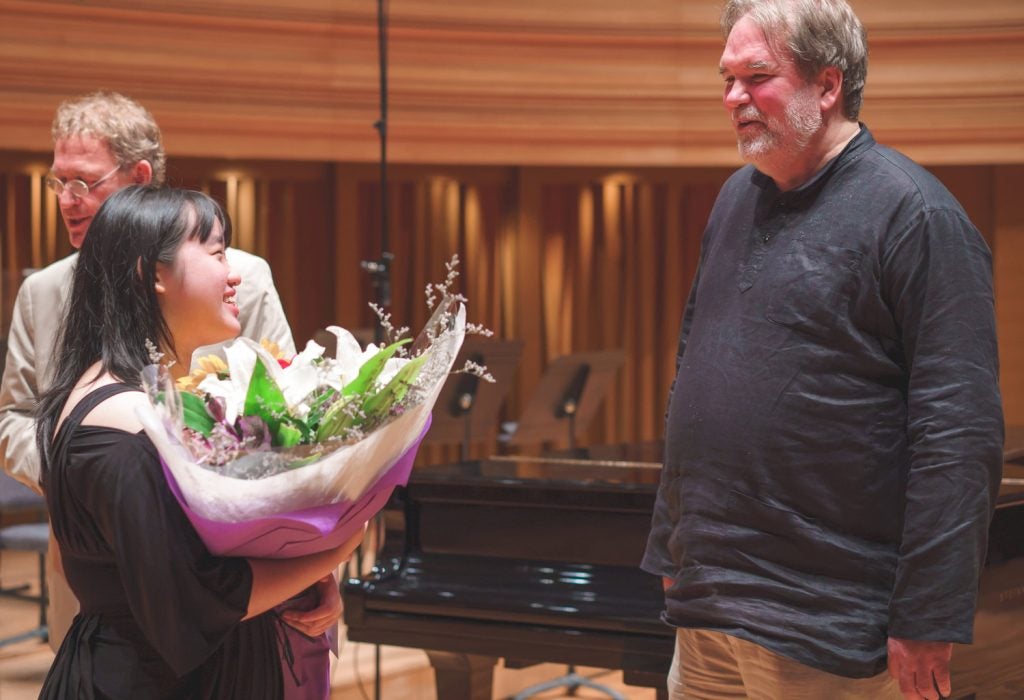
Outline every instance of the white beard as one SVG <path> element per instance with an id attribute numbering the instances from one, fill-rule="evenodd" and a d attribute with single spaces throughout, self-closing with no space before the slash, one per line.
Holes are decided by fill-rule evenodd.
<path id="1" fill-rule="evenodd" d="M 738 150 L 742 158 L 746 161 L 755 163 L 771 156 L 802 151 L 807 147 L 814 136 L 822 128 L 823 120 L 812 86 L 795 94 L 793 100 L 787 105 L 782 119 L 768 118 L 752 107 L 737 113 L 737 119 L 762 121 L 764 128 L 759 133 L 747 136 L 741 135 L 737 137 Z"/>

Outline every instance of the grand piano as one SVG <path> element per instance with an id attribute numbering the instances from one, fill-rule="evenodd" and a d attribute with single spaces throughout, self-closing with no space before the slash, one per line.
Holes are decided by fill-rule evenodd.
<path id="1" fill-rule="evenodd" d="M 547 661 L 621 670 L 626 684 L 658 688 L 662 698 L 673 649 L 673 630 L 658 619 L 664 604 L 659 580 L 637 569 L 646 541 L 660 470 L 660 443 L 628 447 L 605 446 L 547 458 L 499 458 L 415 469 L 407 488 L 397 490 L 384 512 L 385 541 L 372 574 L 344 584 L 345 618 L 350 640 L 425 649 L 434 668 L 439 700 L 491 700 L 493 667 L 499 657 L 511 668 Z M 1024 466 L 1007 463 L 991 533 L 988 557 L 982 578 L 974 644 L 955 649 L 953 660 L 954 698 L 1024 698 Z"/>

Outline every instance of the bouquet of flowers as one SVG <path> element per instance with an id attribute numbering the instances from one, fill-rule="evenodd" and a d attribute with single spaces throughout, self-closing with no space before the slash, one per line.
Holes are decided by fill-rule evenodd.
<path id="1" fill-rule="evenodd" d="M 293 557 L 333 547 L 349 538 L 383 506 L 394 487 L 407 481 L 418 446 L 429 426 L 430 413 L 467 332 L 464 298 L 447 291 L 455 276 L 453 259 L 446 284 L 428 286 L 428 303 L 433 302 L 432 288 L 442 294 L 432 316 L 415 342 L 399 339 L 386 346 L 362 348 L 349 332 L 335 326 L 328 329 L 337 338 L 337 350 L 331 357 L 313 340 L 290 361 L 280 357 L 275 347 L 240 338 L 225 348 L 226 361 L 205 357 L 189 377 L 175 385 L 165 367 L 154 363 L 142 373 L 151 406 L 139 417 L 160 454 L 168 484 L 203 541 L 213 553 L 232 556 Z M 407 329 L 394 332 L 386 315 L 381 317 L 390 333 L 401 336 Z M 466 369 L 482 374 L 482 368 L 473 366 Z"/>

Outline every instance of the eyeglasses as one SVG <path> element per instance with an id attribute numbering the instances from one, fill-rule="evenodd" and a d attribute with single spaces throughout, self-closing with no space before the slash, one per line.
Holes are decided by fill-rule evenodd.
<path id="1" fill-rule="evenodd" d="M 90 185 L 81 179 L 75 179 L 65 182 L 51 175 L 46 180 L 46 186 L 59 197 L 65 189 L 75 198 L 83 198 L 92 190 L 107 180 L 119 170 L 121 166 L 119 165 L 95 181 Z"/>

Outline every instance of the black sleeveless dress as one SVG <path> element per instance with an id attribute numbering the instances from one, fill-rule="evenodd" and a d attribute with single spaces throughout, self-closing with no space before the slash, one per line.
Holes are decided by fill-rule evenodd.
<path id="1" fill-rule="evenodd" d="M 114 383 L 92 391 L 75 406 L 58 430 L 45 484 L 52 528 L 60 550 L 64 573 L 81 606 L 45 680 L 40 698 L 57 700 L 105 698 L 131 700 L 174 698 L 274 700 L 282 697 L 282 681 L 275 620 L 271 613 L 243 622 L 252 583 L 251 569 L 245 559 L 214 556 L 207 551 L 166 485 L 157 452 L 144 433 L 133 434 L 112 428 L 81 425 L 81 421 L 99 402 L 133 387 Z"/>

